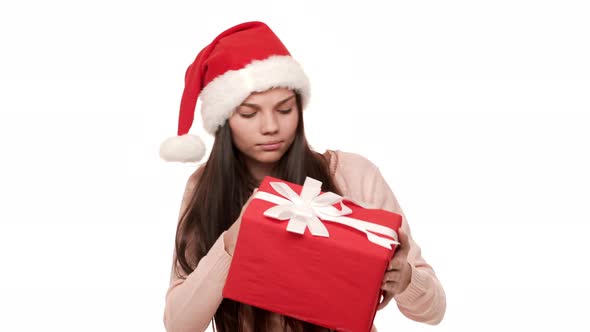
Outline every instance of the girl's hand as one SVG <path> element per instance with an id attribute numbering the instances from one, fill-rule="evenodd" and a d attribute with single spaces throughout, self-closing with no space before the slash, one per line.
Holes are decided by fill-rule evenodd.
<path id="1" fill-rule="evenodd" d="M 400 229 L 399 230 L 399 239 L 400 245 L 396 250 L 392 259 L 389 264 L 383 280 L 381 288 L 383 291 L 383 299 L 379 305 L 378 310 L 382 309 L 390 302 L 394 295 L 396 295 L 404 291 L 408 286 L 411 280 L 411 267 L 407 260 L 410 243 L 407 234 Z"/>
<path id="2" fill-rule="evenodd" d="M 243 206 L 239 216 L 229 229 L 224 233 L 224 237 L 225 249 L 227 253 L 231 256 L 233 256 L 235 246 L 241 223 L 242 216 L 244 212 L 247 208 L 257 191 L 257 187 Z"/>

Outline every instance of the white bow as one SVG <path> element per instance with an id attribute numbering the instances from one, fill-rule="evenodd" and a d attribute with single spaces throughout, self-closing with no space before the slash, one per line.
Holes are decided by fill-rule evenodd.
<path id="1" fill-rule="evenodd" d="M 270 184 L 282 197 L 265 192 L 259 191 L 253 197 L 277 204 L 264 212 L 265 216 L 281 220 L 289 220 L 286 231 L 303 234 L 308 227 L 312 235 L 316 236 L 329 237 L 329 233 L 322 220 L 334 222 L 351 227 L 366 234 L 369 241 L 386 248 L 392 249 L 392 244 L 399 244 L 397 233 L 391 228 L 365 221 L 347 217 L 345 215 L 351 214 L 352 210 L 343 203 L 343 197 L 331 192 L 321 193 L 321 182 L 312 178 L 307 177 L 302 188 L 301 196 L 294 192 L 287 184 L 280 182 L 270 182 Z M 391 236 L 394 240 L 376 235 L 371 232 Z M 334 207 L 335 203 L 340 203 L 341 211 Z M 362 203 L 353 202 L 358 205 L 364 207 Z"/>

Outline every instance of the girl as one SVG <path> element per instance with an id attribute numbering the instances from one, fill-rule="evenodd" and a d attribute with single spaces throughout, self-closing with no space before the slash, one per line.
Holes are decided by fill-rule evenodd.
<path id="1" fill-rule="evenodd" d="M 201 97 L 201 111 L 205 129 L 216 137 L 207 163 L 197 169 L 188 181 L 182 203 L 176 237 L 170 285 L 166 295 L 164 322 L 167 331 L 204 331 L 212 320 L 215 329 L 222 332 L 245 331 L 329 331 L 324 328 L 223 298 L 222 291 L 231 261 L 243 213 L 263 177 L 269 175 L 301 185 L 307 176 L 323 182 L 322 191 L 330 191 L 404 216 L 399 233 L 400 244 L 384 276 L 382 286 L 384 293 L 378 309 L 382 309 L 394 298 L 401 313 L 411 319 L 435 325 L 442 320 L 446 306 L 445 294 L 433 270 L 422 257 L 418 246 L 411 238 L 409 227 L 397 200 L 375 165 L 358 154 L 327 150 L 323 155 L 311 150 L 305 138 L 302 112 L 309 100 L 309 82 L 302 69 L 271 29 L 262 22 L 247 22 L 226 30 L 202 50 L 186 71 L 185 88 L 181 102 L 178 135 L 163 142 L 159 153 L 166 161 L 197 162 L 204 155 L 204 145 L 198 137 L 187 134 L 192 124 L 197 98 Z"/>

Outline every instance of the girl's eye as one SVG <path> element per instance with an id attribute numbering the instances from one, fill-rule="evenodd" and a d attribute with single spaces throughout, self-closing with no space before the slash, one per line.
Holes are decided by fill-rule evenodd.
<path id="1" fill-rule="evenodd" d="M 255 116 L 256 112 L 252 112 L 254 113 L 245 114 L 243 113 L 239 113 L 241 117 L 246 118 L 251 118 Z"/>
<path id="2" fill-rule="evenodd" d="M 291 112 L 292 109 L 290 108 L 291 109 L 282 110 L 278 110 L 279 112 L 283 114 L 287 114 Z"/>

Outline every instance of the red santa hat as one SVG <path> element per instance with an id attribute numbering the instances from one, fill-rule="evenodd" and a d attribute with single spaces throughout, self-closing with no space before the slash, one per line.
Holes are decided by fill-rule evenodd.
<path id="1" fill-rule="evenodd" d="M 202 159 L 205 151 L 205 145 L 199 137 L 188 133 L 193 123 L 197 98 L 201 98 L 201 114 L 205 130 L 212 135 L 223 125 L 237 107 L 253 92 L 261 92 L 276 87 L 290 88 L 301 95 L 303 107 L 307 105 L 310 95 L 309 81 L 301 66 L 293 58 L 280 40 L 267 25 L 261 22 L 246 22 L 233 27 L 223 32 L 199 53 L 193 63 L 188 67 L 185 77 L 185 86 L 181 101 L 177 136 L 169 138 L 160 145 L 160 157 L 167 161 L 196 162 Z"/>

